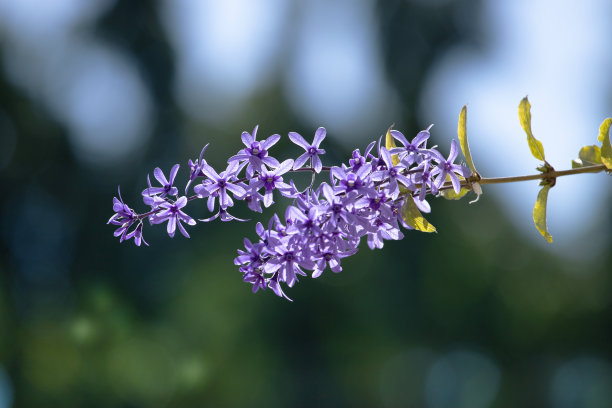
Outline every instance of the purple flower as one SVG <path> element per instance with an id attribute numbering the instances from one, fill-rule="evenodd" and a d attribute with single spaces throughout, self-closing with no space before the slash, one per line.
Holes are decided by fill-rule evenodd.
<path id="1" fill-rule="evenodd" d="M 161 212 L 150 217 L 150 221 L 154 224 L 158 224 L 168 220 L 167 231 L 170 237 L 174 237 L 177 225 L 182 234 L 189 239 L 189 235 L 181 223 L 181 221 L 193 226 L 197 222 L 181 210 L 186 204 L 188 200 L 185 196 L 181 196 L 175 203 L 167 202 L 162 203 L 159 207 L 164 208 Z"/>
<path id="2" fill-rule="evenodd" d="M 352 170 L 353 171 L 357 171 L 361 166 L 365 164 L 369 155 L 371 150 L 372 150 L 376 143 L 373 140 L 367 147 L 363 156 L 360 153 L 360 149 L 355 149 L 352 154 L 352 158 L 349 160 L 349 164 Z"/>
<path id="3" fill-rule="evenodd" d="M 419 164 L 418 160 L 422 155 L 429 156 L 429 150 L 424 147 L 427 140 L 430 136 L 429 130 L 431 127 L 418 133 L 416 137 L 410 142 L 408 142 L 404 135 L 400 131 L 393 130 L 390 132 L 393 138 L 399 141 L 404 147 L 391 149 L 391 154 L 399 154 L 399 159 L 405 161 L 405 166 L 408 167 L 416 162 Z"/>
<path id="4" fill-rule="evenodd" d="M 367 197 L 362 197 L 355 203 L 355 207 L 359 209 L 363 208 L 367 208 L 372 211 L 375 212 L 381 211 L 379 212 L 385 217 L 391 217 L 392 215 L 391 210 L 388 204 L 392 199 L 392 197 L 388 196 L 384 190 L 378 192 L 375 196 Z"/>
<path id="5" fill-rule="evenodd" d="M 252 179 L 249 185 L 250 186 L 242 185 L 246 192 L 242 199 L 246 201 L 248 206 L 250 210 L 261 213 L 262 211 L 261 203 L 264 197 L 259 193 L 257 189 L 253 187 L 253 184 L 257 182 Z"/>
<path id="6" fill-rule="evenodd" d="M 383 220 L 381 217 L 377 217 L 374 221 L 376 228 L 375 232 L 368 233 L 367 243 L 370 249 L 379 248 L 379 249 L 383 247 L 383 240 L 390 240 L 388 239 L 397 240 L 402 239 L 403 235 L 399 229 L 388 221 Z"/>
<path id="7" fill-rule="evenodd" d="M 264 187 L 265 191 L 264 196 L 264 206 L 269 207 L 273 202 L 273 198 L 272 193 L 275 188 L 279 189 L 281 192 L 286 191 L 291 192 L 293 188 L 288 184 L 283 182 L 282 174 L 283 174 L 291 170 L 293 163 L 293 159 L 288 159 L 283 162 L 275 169 L 273 171 L 263 170 L 259 176 L 259 179 L 252 186 L 258 189 Z"/>
<path id="8" fill-rule="evenodd" d="M 326 183 L 321 183 L 321 190 L 329 206 L 327 210 L 331 214 L 330 220 L 334 226 L 340 223 L 347 224 L 351 222 L 351 215 L 345 205 L 345 201 L 353 203 L 357 195 L 357 193 L 347 195 L 346 200 L 341 197 L 335 195 L 333 188 Z"/>
<path id="9" fill-rule="evenodd" d="M 203 159 L 203 155 L 209 145 L 210 144 L 206 144 L 201 151 L 199 158 L 194 162 L 190 159 L 188 163 L 190 170 L 190 177 L 185 189 L 185 193 L 186 195 L 190 185 L 197 177 L 203 177 L 204 175 L 201 170 L 202 164 L 207 162 Z"/>
<path id="10" fill-rule="evenodd" d="M 268 287 L 273 290 L 273 291 L 277 296 L 282 297 L 290 301 L 292 301 L 283 291 L 280 285 L 279 279 L 280 275 L 281 274 L 277 273 L 268 281 Z"/>
<path id="11" fill-rule="evenodd" d="M 149 245 L 144 239 L 142 234 L 143 224 L 141 220 L 136 228 L 133 229 L 132 232 L 128 233 L 125 238 L 127 240 L 133 237 L 136 245 L 140 247 L 142 241 L 145 245 L 149 246 Z"/>
<path id="12" fill-rule="evenodd" d="M 386 170 L 380 170 L 373 172 L 370 176 L 373 181 L 388 182 L 387 190 L 392 198 L 395 199 L 399 196 L 400 190 L 397 181 L 400 181 L 406 188 L 414 189 L 413 184 L 410 179 L 401 173 L 406 170 L 404 166 L 393 166 L 392 159 L 390 152 L 385 147 L 381 147 L 380 152 L 381 157 L 386 166 Z"/>
<path id="13" fill-rule="evenodd" d="M 171 168 L 169 180 L 166 178 L 163 172 L 160 168 L 155 168 L 154 175 L 157 180 L 162 186 L 160 187 L 152 187 L 150 181 L 149 177 L 147 176 L 149 187 L 142 192 L 142 196 L 151 196 L 159 194 L 162 198 L 167 195 L 178 196 L 178 189 L 175 187 L 173 187 L 173 183 L 179 168 L 179 164 L 176 164 Z"/>
<path id="14" fill-rule="evenodd" d="M 417 171 L 414 176 L 415 183 L 420 184 L 420 189 L 418 198 L 421 201 L 425 200 L 425 196 L 427 192 L 427 188 L 429 187 L 432 194 L 436 195 L 438 190 L 436 186 L 432 181 L 434 177 L 439 171 L 438 167 L 430 171 L 430 160 L 425 160 L 417 167 Z"/>
<path id="15" fill-rule="evenodd" d="M 328 264 L 333 273 L 338 273 L 342 271 L 342 268 L 340 264 L 341 259 L 355 254 L 359 250 L 355 247 L 353 250 L 342 252 L 330 250 L 320 254 L 317 258 L 316 262 L 316 266 L 311 277 L 315 278 L 319 277 L 325 269 Z"/>
<path id="16" fill-rule="evenodd" d="M 203 164 L 201 168 L 202 172 L 211 180 L 210 184 L 204 184 L 194 187 L 194 191 L 198 194 L 203 196 L 206 194 L 208 198 L 207 204 L 209 211 L 213 212 L 216 197 L 219 196 L 219 206 L 223 209 L 233 206 L 233 201 L 226 191 L 232 192 L 236 196 L 244 196 L 246 192 L 243 187 L 231 181 L 236 178 L 236 172 L 240 164 L 234 161 L 229 164 L 226 170 L 219 174 L 209 165 Z"/>
<path id="17" fill-rule="evenodd" d="M 340 167 L 333 167 L 331 170 L 331 178 L 338 178 L 338 184 L 335 188 L 335 192 L 346 192 L 357 191 L 361 193 L 369 195 L 374 193 L 374 190 L 371 186 L 370 178 L 366 179 L 372 168 L 371 164 L 367 163 L 359 168 L 355 173 L 346 171 L 346 170 Z"/>
<path id="18" fill-rule="evenodd" d="M 275 247 L 275 256 L 270 259 L 265 265 L 264 270 L 268 273 L 278 272 L 280 281 L 286 282 L 289 287 L 292 287 L 297 281 L 297 275 L 307 276 L 306 274 L 301 268 L 298 262 L 299 257 L 296 249 L 283 246 Z"/>
<path id="19" fill-rule="evenodd" d="M 455 164 L 453 163 L 458 154 L 458 147 L 456 141 L 452 140 L 448 158 L 446 160 L 437 150 L 432 150 L 433 153 L 439 161 L 438 166 L 441 170 L 436 180 L 436 189 L 439 190 L 446 180 L 447 174 L 450 178 L 454 191 L 458 194 L 461 188 L 460 181 L 456 175 L 463 175 L 463 169 L 461 165 Z"/>
<path id="20" fill-rule="evenodd" d="M 119 198 L 113 197 L 113 211 L 115 212 L 108 221 L 107 224 L 111 224 L 119 226 L 119 228 L 115 230 L 113 235 L 116 237 L 120 237 L 120 243 L 127 239 L 131 238 L 127 232 L 132 225 L 137 220 L 137 216 L 133 210 L 123 202 L 120 191 L 120 189 L 118 189 Z"/>
<path id="21" fill-rule="evenodd" d="M 263 275 L 263 271 L 259 268 L 253 269 L 244 270 L 245 273 L 243 279 L 244 282 L 250 283 L 253 285 L 252 292 L 255 293 L 260 289 L 265 290 L 266 288 L 266 280 Z M 279 293 L 280 288 L 276 289 L 275 293 Z M 281 289 L 280 293 L 284 294 Z M 247 268 L 239 268 L 242 270 Z"/>
<path id="22" fill-rule="evenodd" d="M 238 173 L 247 163 L 246 173 L 247 177 L 251 178 L 255 172 L 261 172 L 263 168 L 263 163 L 271 167 L 278 167 L 279 163 L 278 160 L 268 155 L 268 149 L 280 140 L 280 135 L 275 134 L 260 142 L 256 140 L 256 134 L 258 129 L 258 125 L 253 130 L 252 135 L 247 132 L 243 132 L 241 138 L 246 148 L 240 150 L 238 154 L 230 158 L 228 162 L 238 161 L 240 165 L 237 170 Z"/>
<path id="23" fill-rule="evenodd" d="M 319 236 L 321 232 L 317 219 L 319 215 L 319 210 L 315 205 L 306 210 L 301 210 L 293 206 L 289 206 L 286 211 L 286 218 L 292 221 L 291 226 L 287 228 L 289 233 L 296 233 L 306 237 Z"/>
<path id="24" fill-rule="evenodd" d="M 255 267 L 259 267 L 263 262 L 262 253 L 266 244 L 260 243 L 253 244 L 248 238 L 244 238 L 244 243 L 246 251 L 238 250 L 239 256 L 235 258 L 234 263 L 237 265 L 242 265 L 248 263 Z"/>
<path id="25" fill-rule="evenodd" d="M 302 167 L 305 162 L 309 159 L 311 160 L 311 166 L 314 168 L 316 173 L 320 172 L 322 168 L 322 163 L 318 155 L 325 153 L 325 150 L 319 148 L 320 143 L 326 138 L 326 129 L 320 126 L 315 133 L 314 139 L 312 144 L 308 144 L 302 136 L 294 132 L 289 132 L 289 137 L 292 142 L 305 149 L 306 152 L 297 158 L 294 163 L 293 168 L 294 170 Z"/>

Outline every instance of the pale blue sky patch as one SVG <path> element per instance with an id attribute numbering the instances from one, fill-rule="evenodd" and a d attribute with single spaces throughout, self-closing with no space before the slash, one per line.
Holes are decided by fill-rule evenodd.
<path id="1" fill-rule="evenodd" d="M 393 116 L 397 113 L 395 92 L 387 85 L 377 33 L 378 29 L 374 13 L 374 1 L 355 2 L 344 0 L 331 2 L 322 0 L 301 3 L 297 14 L 295 46 L 291 49 L 285 80 L 286 97 L 295 111 L 315 127 L 323 123 L 330 133 L 350 139 L 353 147 L 356 139 L 379 136 L 393 121 Z"/>
<path id="2" fill-rule="evenodd" d="M 436 136 L 443 135 L 447 140 L 456 136 L 457 119 L 462 105 L 468 104 L 468 129 L 473 155 L 483 176 L 506 176 L 536 173 L 535 168 L 539 163 L 530 155 L 525 135 L 520 126 L 517 111 L 520 100 L 527 94 L 532 106 L 532 128 L 535 135 L 544 145 L 547 160 L 558 170 L 571 168 L 570 161 L 584 144 L 595 144 L 599 125 L 604 118 L 612 114 L 609 97 L 612 86 L 611 71 L 612 28 L 608 20 L 612 5 L 604 0 L 596 0 L 579 3 L 567 1 L 554 2 L 523 0 L 510 2 L 484 1 L 483 20 L 486 24 L 483 37 L 488 39 L 483 50 L 458 46 L 443 57 L 431 72 L 422 99 L 421 116 L 424 123 L 436 123 Z M 602 203 L 606 195 L 597 176 L 583 175 L 559 179 L 550 193 L 548 205 L 549 229 L 555 240 L 555 245 L 548 246 L 534 228 L 530 215 L 539 189 L 536 182 L 485 187 L 485 193 L 496 194 L 511 219 L 533 240 L 569 256 L 581 258 L 609 246 L 595 216 L 603 211 Z M 591 236 L 588 240 L 579 237 Z"/>
<path id="3" fill-rule="evenodd" d="M 283 33 L 291 0 L 268 0 L 253 2 L 248 0 L 217 1 L 213 0 L 167 0 L 162 2 L 161 15 L 167 31 L 177 55 L 177 75 L 175 86 L 177 99 L 183 110 L 196 119 L 219 123 L 236 114 L 256 91 L 266 86 L 278 75 L 280 62 L 279 53 L 287 33 Z"/>

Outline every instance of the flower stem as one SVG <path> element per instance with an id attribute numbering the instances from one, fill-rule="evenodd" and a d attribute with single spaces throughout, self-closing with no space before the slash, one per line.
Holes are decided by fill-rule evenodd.
<path id="1" fill-rule="evenodd" d="M 579 168 L 560 171 L 554 171 L 544 172 L 536 174 L 523 176 L 488 178 L 482 178 L 476 182 L 482 185 L 487 184 L 499 184 L 535 180 L 549 178 L 553 178 L 570 175 L 586 173 L 595 173 L 606 170 L 606 166 L 602 164 L 598 165 L 587 166 Z M 451 184 L 447 182 L 438 190 L 443 190 L 452 188 Z M 470 182 L 462 181 L 461 186 L 469 186 Z"/>

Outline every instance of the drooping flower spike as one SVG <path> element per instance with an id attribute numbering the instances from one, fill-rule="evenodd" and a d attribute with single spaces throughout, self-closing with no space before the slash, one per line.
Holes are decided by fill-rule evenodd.
<path id="1" fill-rule="evenodd" d="M 391 135 L 401 145 L 387 147 L 371 142 L 362 154 L 356 148 L 347 164 L 325 168 L 330 170 L 329 181 L 316 186 L 312 184 L 300 192 L 292 179 L 285 182 L 284 178 L 289 172 L 307 169 L 316 174 L 324 170 L 320 156 L 326 153 L 320 146 L 326 136 L 325 128 L 317 128 L 311 144 L 295 132 L 289 132 L 289 139 L 306 151 L 296 158 L 279 161 L 268 150 L 279 141 L 280 135 L 273 135 L 261 141 L 256 140 L 257 126 L 252 133 L 243 132 L 242 141 L 246 147 L 228 159 L 226 169 L 219 173 L 202 158 L 208 146 L 203 148 L 197 160 L 189 162 L 189 176 L 185 191 L 192 185 L 195 195 L 178 197 L 178 188 L 173 185 L 180 165 L 174 165 L 168 177 L 157 167 L 153 173 L 161 187 L 150 186 L 143 191 L 143 201 L 151 210 L 139 215 L 115 197 L 113 207 L 115 213 L 108 222 L 120 226 L 114 233 L 122 241 L 133 237 L 136 244 L 147 243 L 143 237 L 143 219 L 148 218 L 151 224 L 167 223 L 167 232 L 172 238 L 178 228 L 183 236 L 190 237 L 184 224 L 192 226 L 197 223 L 185 210 L 190 201 L 206 199 L 206 207 L 213 215 L 199 221 L 209 222 L 218 218 L 224 221 L 246 221 L 229 214 L 228 209 L 238 201 L 246 201 L 249 210 L 260 212 L 274 203 L 274 190 L 294 201 L 284 212 L 284 220 L 275 214 L 265 229 L 261 223 L 257 223 L 258 242 L 244 239 L 245 250 L 238 250 L 238 256 L 234 261 L 243 275 L 243 281 L 251 284 L 254 292 L 269 288 L 280 297 L 288 298 L 281 286 L 294 286 L 300 277 L 310 275 L 316 278 L 328 269 L 335 273 L 341 272 L 341 259 L 357 253 L 361 238 L 365 237 L 369 248 L 382 248 L 385 240 L 397 240 L 404 237 L 399 225 L 412 229 L 400 216 L 402 207 L 408 200 L 427 212 L 430 208 L 425 199 L 427 194 L 437 194 L 448 174 L 454 188 L 460 183 L 456 175 L 462 168 L 453 163 L 457 155 L 457 145 L 453 141 L 449 157 L 445 159 L 436 149 L 424 147 L 429 135 L 428 130 L 420 132 L 410 143 L 400 132 L 391 131 Z"/>
<path id="2" fill-rule="evenodd" d="M 581 173 L 612 172 L 612 145 L 609 134 L 612 118 L 606 119 L 600 126 L 598 140 L 602 144 L 582 147 L 579 160 L 572 161 L 573 170 L 557 172 L 545 158 L 543 144 L 534 137 L 531 127 L 530 103 L 525 97 L 519 105 L 519 119 L 532 154 L 542 164 L 537 168 L 540 174 L 524 177 L 482 178 L 476 170 L 468 146 L 466 128 L 466 106 L 460 113 L 458 131 L 460 145 L 468 166 L 456 164 L 459 146 L 453 139 L 447 158 L 434 147 L 427 147 L 431 126 L 420 132 L 410 141 L 396 129 L 387 131 L 384 147 L 381 138 L 369 144 L 362 155 L 359 149 L 354 150 L 348 162 L 335 166 L 324 167 L 320 157 L 326 153 L 320 146 L 326 136 L 326 129 L 318 127 L 311 144 L 295 132 L 289 132 L 289 139 L 306 151 L 294 159 L 279 161 L 269 151 L 280 139 L 278 133 L 260 141 L 256 139 L 257 125 L 251 133 L 243 132 L 241 137 L 245 147 L 227 160 L 227 169 L 218 174 L 202 157 L 208 146 L 203 148 L 198 159 L 189 163 L 189 176 L 185 189 L 185 196 L 178 196 L 178 188 L 173 185 L 180 165 L 173 165 L 168 178 L 159 167 L 152 172 L 160 186 L 153 186 L 147 175 L 148 188 L 142 191 L 143 203 L 150 208 L 147 212 L 137 213 L 124 203 L 120 190 L 113 200 L 113 214 L 107 222 L 118 227 L 113 233 L 122 242 L 133 238 L 136 245 L 147 244 L 143 236 L 144 219 L 148 219 L 151 225 L 167 222 L 167 233 L 173 238 L 177 228 L 187 239 L 189 235 L 183 224 L 193 226 L 197 222 L 185 211 L 189 202 L 206 199 L 206 206 L 213 215 L 198 221 L 207 222 L 218 218 L 222 221 L 245 221 L 230 214 L 228 210 L 237 201 L 244 201 L 251 211 L 260 212 L 274 203 L 274 190 L 291 201 L 286 210 L 272 215 L 266 227 L 260 221 L 255 225 L 256 241 L 244 240 L 244 250 L 240 249 L 234 261 L 243 275 L 243 281 L 251 285 L 253 292 L 270 290 L 278 296 L 289 299 L 283 286 L 293 287 L 303 276 L 319 277 L 328 269 L 335 273 L 341 272 L 341 260 L 356 253 L 363 237 L 371 249 L 382 248 L 386 240 L 398 240 L 404 237 L 400 227 L 427 232 L 437 231 L 421 214 L 432 211 L 426 197 L 440 195 L 452 199 L 459 199 L 469 190 L 482 195 L 482 184 L 512 182 L 538 178 L 542 186 L 533 211 L 534 225 L 547 241 L 553 242 L 546 226 L 546 206 L 548 191 L 554 186 L 557 177 Z M 311 171 L 313 177 L 309 186 L 300 190 L 294 181 L 286 178 L 292 171 Z M 323 171 L 329 171 L 329 181 L 314 185 L 315 176 Z M 188 191 L 193 182 L 195 195 L 188 196 Z"/>

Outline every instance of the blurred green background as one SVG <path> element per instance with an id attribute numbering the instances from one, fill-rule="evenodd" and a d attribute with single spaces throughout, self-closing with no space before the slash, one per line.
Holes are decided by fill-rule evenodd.
<path id="1" fill-rule="evenodd" d="M 107 223 L 118 184 L 127 204 L 141 211 L 140 194 L 152 169 L 181 163 L 177 184 L 186 178 L 186 159 L 196 159 L 203 144 L 211 143 L 206 158 L 218 169 L 241 145 L 239 134 L 260 124 L 260 138 L 277 132 L 284 136 L 275 157 L 296 156 L 285 135 L 296 130 L 309 139 L 318 125 L 328 127 L 326 164 L 338 164 L 382 134 L 392 121 L 408 136 L 427 126 L 431 114 L 421 101 L 435 65 L 458 46 L 484 52 L 496 44 L 490 37 L 492 1 L 228 1 L 0 1 L 0 177 L 2 188 L 0 230 L 0 407 L 471 407 L 612 407 L 612 282 L 609 205 L 583 221 L 590 229 L 558 236 L 568 244 L 566 252 L 545 247 L 534 228 L 524 231 L 502 206 L 505 186 L 491 186 L 477 204 L 432 200 L 430 220 L 440 231 L 432 236 L 408 231 L 403 241 L 386 243 L 382 251 L 370 251 L 364 243 L 358 254 L 343 261 L 344 272 L 302 281 L 288 292 L 293 304 L 268 292 L 252 294 L 232 262 L 244 236 L 254 239 L 254 223 L 209 223 L 190 229 L 192 239 L 166 237 L 164 228 L 144 228 L 150 248 L 118 243 Z M 610 202 L 609 177 L 588 175 L 599 187 L 582 201 Z M 598 110 L 612 114 L 610 71 L 599 83 Z M 525 14 L 548 11 L 545 2 L 522 2 Z M 452 132 L 444 135 L 433 130 L 434 140 L 444 153 Z M 551 217 L 551 233 L 557 225 L 573 220 Z M 517 143 L 529 157 L 522 133 L 517 133 Z M 205 214 L 197 201 L 190 206 L 197 217 Z M 455 123 L 460 104 L 444 120 Z M 596 250 L 576 253 L 589 245 Z"/>

